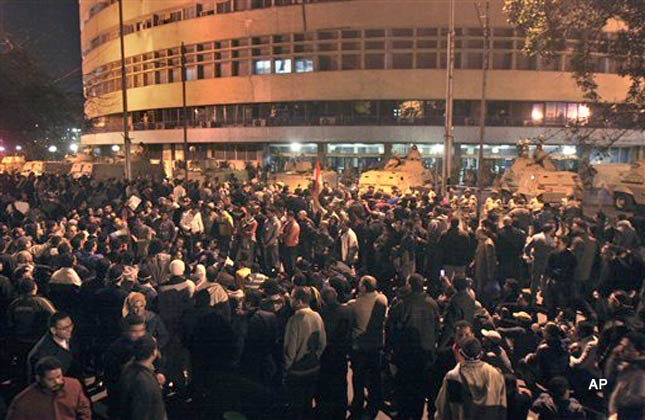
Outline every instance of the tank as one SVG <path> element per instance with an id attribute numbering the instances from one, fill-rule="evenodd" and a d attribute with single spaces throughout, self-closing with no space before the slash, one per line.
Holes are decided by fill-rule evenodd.
<path id="1" fill-rule="evenodd" d="M 0 162 L 0 173 L 9 173 L 20 172 L 25 163 L 25 160 L 23 156 L 7 156 L 2 158 Z"/>
<path id="2" fill-rule="evenodd" d="M 636 162 L 632 164 L 630 170 L 623 173 L 618 183 L 614 186 L 613 191 L 614 204 L 617 209 L 622 210 L 633 210 L 638 206 L 645 206 L 645 159 Z"/>
<path id="3" fill-rule="evenodd" d="M 494 186 L 507 196 L 516 193 L 521 194 L 528 201 L 535 197 L 539 198 L 546 203 L 560 203 L 562 199 L 570 195 L 579 199 L 583 199 L 583 185 L 577 173 L 566 171 L 558 171 L 553 163 L 548 157 L 540 156 L 539 160 L 520 155 L 502 175 Z"/>
<path id="4" fill-rule="evenodd" d="M 395 156 L 388 160 L 382 169 L 369 170 L 362 173 L 359 179 L 359 191 L 363 192 L 367 191 L 369 187 L 373 187 L 377 190 L 381 189 L 387 193 L 392 193 L 395 189 L 404 192 L 415 188 L 424 187 L 429 187 L 435 181 L 432 172 L 424 167 L 420 154 L 416 146 L 413 146 L 405 158 Z"/>
<path id="5" fill-rule="evenodd" d="M 270 179 L 273 183 L 282 185 L 293 191 L 298 188 L 303 189 L 309 188 L 314 181 L 314 170 L 311 161 L 304 161 L 288 162 L 285 166 L 284 171 L 273 174 Z M 320 170 L 322 182 L 334 187 L 338 185 L 339 181 L 339 177 L 337 172 L 330 170 Z"/>

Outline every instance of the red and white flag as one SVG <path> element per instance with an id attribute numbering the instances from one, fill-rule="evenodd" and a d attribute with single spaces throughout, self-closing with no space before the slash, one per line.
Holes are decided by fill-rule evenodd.
<path id="1" fill-rule="evenodd" d="M 322 189 L 322 178 L 321 174 L 320 161 L 318 160 L 317 159 L 314 171 L 314 192 L 316 197 L 321 193 Z"/>

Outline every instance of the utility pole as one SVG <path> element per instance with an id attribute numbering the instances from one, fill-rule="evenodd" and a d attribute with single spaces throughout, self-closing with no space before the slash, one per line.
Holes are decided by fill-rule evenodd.
<path id="1" fill-rule="evenodd" d="M 454 47 L 455 25 L 455 0 L 450 0 L 449 13 L 449 25 L 447 37 L 447 60 L 446 83 L 445 126 L 444 146 L 442 172 L 442 195 L 446 196 L 450 175 L 451 177 L 452 161 L 453 133 L 453 92 L 454 70 Z"/>
<path id="2" fill-rule="evenodd" d="M 188 158 L 189 154 L 188 139 L 187 129 L 188 129 L 187 115 L 186 98 L 186 78 L 187 80 L 186 64 L 185 49 L 183 41 L 181 44 L 181 69 L 182 91 L 182 110 L 183 132 L 183 138 L 184 168 L 186 171 L 186 180 L 188 177 Z"/>
<path id="3" fill-rule="evenodd" d="M 119 23 L 120 45 L 121 75 L 122 100 L 123 106 L 123 127 L 125 163 L 125 176 L 128 181 L 132 180 L 131 157 L 131 140 L 129 136 L 128 108 L 127 103 L 127 85 L 125 61 L 124 34 L 123 15 L 123 9 L 122 0 L 118 0 Z"/>
<path id="4" fill-rule="evenodd" d="M 482 81 L 482 88 L 480 106 L 479 137 L 478 175 L 477 179 L 478 193 L 478 208 L 481 208 L 482 191 L 483 187 L 484 163 L 484 153 L 485 127 L 487 111 L 487 80 L 489 65 L 490 29 L 489 22 L 490 0 L 485 0 L 485 4 L 484 15 L 482 16 L 479 3 L 475 4 L 476 9 L 480 24 L 482 26 L 484 43 L 483 48 Z"/>

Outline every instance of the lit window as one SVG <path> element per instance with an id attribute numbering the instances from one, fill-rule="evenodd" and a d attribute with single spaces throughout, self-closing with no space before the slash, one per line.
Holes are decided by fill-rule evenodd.
<path id="1" fill-rule="evenodd" d="M 271 74 L 271 60 L 255 60 L 254 63 L 253 69 L 253 73 L 257 75 L 270 74 Z"/>
<path id="2" fill-rule="evenodd" d="M 295 61 L 295 73 L 313 72 L 313 60 L 309 58 L 296 58 Z"/>
<path id="3" fill-rule="evenodd" d="M 291 73 L 292 67 L 291 59 L 276 59 L 275 62 L 275 73 L 278 74 L 282 74 Z"/>

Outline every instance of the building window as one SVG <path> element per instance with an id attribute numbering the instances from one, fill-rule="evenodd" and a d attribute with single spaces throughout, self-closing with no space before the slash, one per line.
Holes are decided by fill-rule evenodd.
<path id="1" fill-rule="evenodd" d="M 275 62 L 275 73 L 278 74 L 282 74 L 291 73 L 292 69 L 292 60 L 290 59 L 276 59 Z"/>
<path id="2" fill-rule="evenodd" d="M 413 53 L 405 53 L 403 54 L 392 54 L 392 65 L 394 69 L 413 69 Z"/>
<path id="3" fill-rule="evenodd" d="M 359 55 L 343 55 L 342 69 L 345 70 L 357 70 L 361 68 L 360 61 L 361 56 Z"/>
<path id="4" fill-rule="evenodd" d="M 424 69 L 432 69 L 437 67 L 437 57 L 436 53 L 417 53 L 417 68 Z"/>
<path id="5" fill-rule="evenodd" d="M 385 55 L 381 53 L 382 54 L 365 54 L 365 69 L 385 69 Z"/>
<path id="6" fill-rule="evenodd" d="M 258 75 L 271 74 L 271 60 L 255 60 L 253 63 L 253 74 Z"/>
<path id="7" fill-rule="evenodd" d="M 493 69 L 499 69 L 508 70 L 512 68 L 512 53 L 493 53 Z"/>
<path id="8" fill-rule="evenodd" d="M 313 60 L 309 58 L 296 58 L 295 61 L 295 72 L 297 73 L 312 72 L 314 71 Z"/>
<path id="9" fill-rule="evenodd" d="M 319 56 L 318 58 L 319 64 L 318 66 L 320 71 L 333 71 L 338 70 L 338 60 L 337 56 Z"/>

